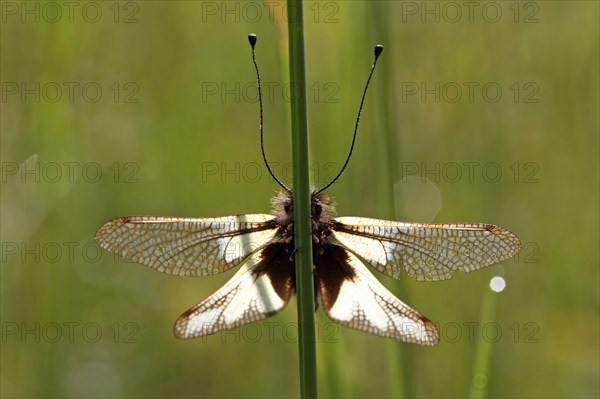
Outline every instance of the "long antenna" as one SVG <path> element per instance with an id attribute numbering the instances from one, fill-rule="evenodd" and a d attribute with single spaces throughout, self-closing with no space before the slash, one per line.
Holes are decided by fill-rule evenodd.
<path id="1" fill-rule="evenodd" d="M 272 170 L 269 165 L 266 157 L 264 148 L 263 129 L 263 109 L 262 94 L 259 71 L 255 56 L 255 45 L 258 37 L 254 34 L 249 34 L 248 39 L 250 44 L 252 48 L 252 57 L 253 63 L 255 67 L 257 78 L 257 83 L 259 99 L 260 115 L 260 140 L 262 155 L 265 164 L 268 171 L 275 181 L 284 189 L 289 193 L 292 191 L 277 178 Z"/>
<path id="2" fill-rule="evenodd" d="M 319 194 L 329 187 L 338 180 L 344 171 L 348 164 L 353 151 L 357 134 L 359 123 L 360 118 L 368 87 L 370 82 L 377 63 L 377 61 L 383 50 L 383 46 L 379 44 L 375 46 L 374 51 L 375 56 L 373 65 L 372 66 L 365 86 L 361 100 L 359 109 L 356 120 L 353 137 L 349 153 L 347 157 L 343 166 L 338 174 L 328 183 L 322 188 L 316 191 L 313 195 Z"/>

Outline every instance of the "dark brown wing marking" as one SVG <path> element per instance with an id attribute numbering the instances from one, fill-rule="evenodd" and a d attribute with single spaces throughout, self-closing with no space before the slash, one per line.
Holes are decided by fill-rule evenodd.
<path id="1" fill-rule="evenodd" d="M 293 292 L 293 264 L 289 259 L 289 255 L 281 244 L 269 244 L 265 249 L 252 255 L 242 266 L 238 272 L 220 289 L 208 298 L 185 312 L 175 323 L 174 332 L 178 338 L 185 339 L 212 334 L 266 318 L 278 312 L 286 306 Z"/>
<path id="2" fill-rule="evenodd" d="M 382 336 L 420 345 L 431 346 L 437 344 L 439 340 L 438 333 L 433 323 L 390 293 L 367 269 L 353 254 L 338 246 L 333 245 L 324 247 L 324 251 L 316 266 L 321 302 L 326 314 L 333 320 L 345 326 Z"/>

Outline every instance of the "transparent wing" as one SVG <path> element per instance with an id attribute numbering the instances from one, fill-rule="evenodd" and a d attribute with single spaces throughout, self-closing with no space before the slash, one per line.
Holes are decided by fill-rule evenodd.
<path id="1" fill-rule="evenodd" d="M 267 244 L 274 236 L 275 223 L 272 215 L 260 214 L 211 218 L 176 218 L 145 216 L 122 217 L 106 223 L 96 232 L 95 240 L 103 248 L 119 255 L 125 259 L 140 263 L 165 273 L 183 276 L 201 276 L 221 273 L 237 265 L 250 255 Z"/>
<path id="2" fill-rule="evenodd" d="M 512 233 L 502 228 L 488 224 L 426 224 L 406 223 L 356 217 L 337 217 L 333 237 L 343 246 L 384 274 L 398 279 L 402 268 L 410 275 L 414 275 L 420 281 L 432 281 L 449 279 L 454 271 L 470 272 L 500 262 L 517 254 L 521 248 L 520 240 Z"/>
<path id="3" fill-rule="evenodd" d="M 319 279 L 319 290 L 321 303 L 327 315 L 333 320 L 345 326 L 375 334 L 384 337 L 388 337 L 407 342 L 427 346 L 432 346 L 437 344 L 439 340 L 438 332 L 432 322 L 401 301 L 388 291 L 367 269 L 358 258 L 339 246 L 331 246 L 320 258 L 320 262 L 317 266 L 317 272 Z"/>
<path id="4" fill-rule="evenodd" d="M 174 330 L 176 337 L 185 339 L 212 334 L 244 324 L 267 318 L 283 309 L 288 302 L 293 292 L 292 278 L 293 270 L 293 263 L 289 260 L 290 256 L 283 247 L 277 244 L 272 244 L 263 250 L 254 254 L 245 262 L 237 273 L 221 288 L 207 299 L 185 312 L 175 323 Z"/>

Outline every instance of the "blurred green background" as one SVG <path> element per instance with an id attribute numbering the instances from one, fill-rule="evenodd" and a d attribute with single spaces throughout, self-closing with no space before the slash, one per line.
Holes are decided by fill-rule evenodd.
<path id="1" fill-rule="evenodd" d="M 177 278 L 116 259 L 93 244 L 94 231 L 107 219 L 134 214 L 201 217 L 270 212 L 270 199 L 277 189 L 261 164 L 255 77 L 246 36 L 251 32 L 258 34 L 257 56 L 265 86 L 266 150 L 276 172 L 286 180 L 291 176 L 285 2 L 12 2 L 2 4 L 1 60 L 2 254 L 1 281 L 1 397 L 294 397 L 299 395 L 295 300 L 280 314 L 264 322 L 204 339 L 177 341 L 171 332 L 173 322 L 182 312 L 220 287 L 234 272 L 207 278 Z M 599 397 L 598 138 L 599 134 L 599 4 L 595 2 L 431 2 L 307 2 L 305 8 L 311 156 L 315 184 L 323 184 L 345 159 L 374 43 L 386 46 L 364 108 L 354 156 L 342 179 L 328 191 L 338 203 L 338 214 L 415 221 L 495 223 L 516 232 L 525 246 L 518 258 L 483 271 L 432 284 L 405 280 L 402 290 L 391 279 L 381 278 L 401 298 L 439 324 L 442 341 L 436 348 L 413 348 L 412 380 L 416 397 L 465 397 L 471 390 L 475 354 L 481 342 L 491 343 L 486 389 L 488 397 Z M 318 313 L 319 393 L 324 397 L 392 397 L 398 394 L 401 372 L 395 361 L 409 346 L 330 324 L 320 309 Z M 496 324 L 480 323 L 481 308 L 492 275 L 503 275 L 508 285 L 497 299 Z"/>

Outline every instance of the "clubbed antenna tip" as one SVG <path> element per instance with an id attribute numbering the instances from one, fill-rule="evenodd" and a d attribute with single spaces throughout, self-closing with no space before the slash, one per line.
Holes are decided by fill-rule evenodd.
<path id="1" fill-rule="evenodd" d="M 254 49 L 257 39 L 257 38 L 256 34 L 252 34 L 252 33 L 248 35 L 248 40 L 253 49 Z"/>

